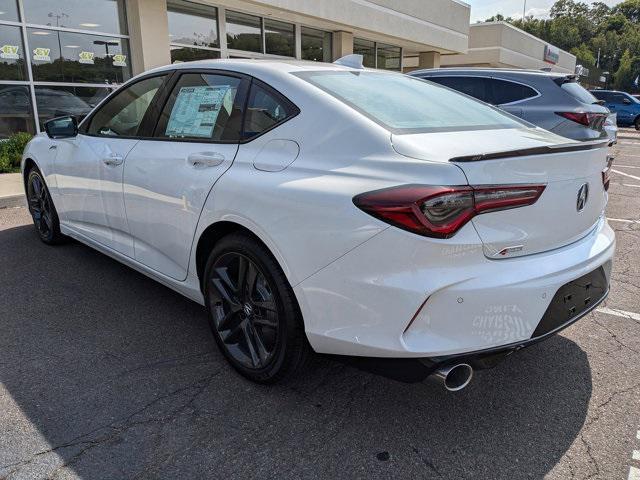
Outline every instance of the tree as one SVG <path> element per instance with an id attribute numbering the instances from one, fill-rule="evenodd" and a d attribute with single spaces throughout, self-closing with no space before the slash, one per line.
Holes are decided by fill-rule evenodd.
<path id="1" fill-rule="evenodd" d="M 596 63 L 596 58 L 593 54 L 589 47 L 583 42 L 579 47 L 575 47 L 570 50 L 570 52 L 577 57 L 577 63 L 586 67 L 594 67 Z"/>
<path id="2" fill-rule="evenodd" d="M 634 62 L 629 50 L 626 49 L 620 60 L 619 67 L 615 73 L 614 78 L 614 87 L 619 90 L 628 91 L 632 89 L 634 79 L 633 64 Z"/>
<path id="3" fill-rule="evenodd" d="M 613 10 L 614 13 L 620 13 L 624 15 L 628 20 L 634 23 L 640 23 L 640 0 L 626 0 L 614 7 Z"/>

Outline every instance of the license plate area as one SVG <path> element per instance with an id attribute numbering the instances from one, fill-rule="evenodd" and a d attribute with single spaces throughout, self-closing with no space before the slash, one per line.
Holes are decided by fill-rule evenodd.
<path id="1" fill-rule="evenodd" d="M 606 264 L 587 274 L 562 286 L 554 296 L 550 304 L 534 332 L 532 338 L 540 337 L 573 322 L 593 309 L 606 297 L 609 287 L 609 274 L 612 263 L 608 262 Z"/>

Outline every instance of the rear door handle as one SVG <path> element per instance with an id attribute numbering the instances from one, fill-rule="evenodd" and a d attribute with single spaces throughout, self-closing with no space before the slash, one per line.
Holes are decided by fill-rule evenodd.
<path id="1" fill-rule="evenodd" d="M 114 153 L 103 159 L 103 163 L 109 166 L 117 166 L 122 164 L 124 160 L 124 157 L 118 154 Z"/>
<path id="2" fill-rule="evenodd" d="M 195 168 L 206 168 L 218 166 L 223 163 L 225 159 L 224 155 L 217 152 L 201 152 L 195 153 L 189 155 L 187 159 L 187 164 Z"/>

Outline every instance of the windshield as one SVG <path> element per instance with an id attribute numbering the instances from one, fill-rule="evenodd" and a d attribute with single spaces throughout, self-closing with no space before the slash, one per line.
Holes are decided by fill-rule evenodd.
<path id="1" fill-rule="evenodd" d="M 511 128 L 522 128 L 525 124 L 506 114 L 484 103 L 434 83 L 399 74 L 369 71 L 323 71 L 319 72 L 298 72 L 293 74 L 330 94 L 394 133 L 412 133 Z"/>

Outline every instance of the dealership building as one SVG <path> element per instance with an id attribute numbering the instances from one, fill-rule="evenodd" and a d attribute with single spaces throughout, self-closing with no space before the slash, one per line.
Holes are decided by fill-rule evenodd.
<path id="1" fill-rule="evenodd" d="M 67 114 L 83 116 L 115 87 L 135 75 L 151 68 L 171 63 L 214 58 L 291 58 L 328 62 L 350 53 L 362 54 L 367 67 L 400 71 L 451 65 L 482 65 L 538 68 L 551 65 L 558 69 L 571 69 L 570 61 L 565 62 L 565 52 L 552 51 L 545 62 L 538 50 L 539 39 L 526 34 L 513 37 L 503 32 L 513 30 L 504 24 L 495 24 L 503 33 L 483 35 L 485 26 L 470 25 L 470 6 L 460 0 L 429 0 L 427 9 L 423 0 L 37 0 L 0 0 L 0 139 L 16 131 L 38 132 L 48 119 Z"/>

